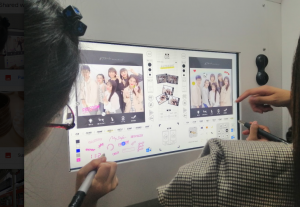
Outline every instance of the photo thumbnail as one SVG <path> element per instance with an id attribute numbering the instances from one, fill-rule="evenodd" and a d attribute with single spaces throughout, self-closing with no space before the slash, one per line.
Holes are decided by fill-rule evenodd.
<path id="1" fill-rule="evenodd" d="M 168 103 L 171 105 L 178 106 L 179 106 L 179 104 L 180 98 L 174 96 L 170 96 L 169 99 Z"/>
<path id="2" fill-rule="evenodd" d="M 192 73 L 190 77 L 191 99 L 191 108 L 206 108 L 211 107 L 228 106 L 232 106 L 232 97 L 231 78 L 229 71 L 216 69 L 215 70 L 199 69 L 192 69 Z"/>
<path id="3" fill-rule="evenodd" d="M 158 84 L 161 83 L 166 83 L 167 82 L 167 78 L 169 76 L 166 74 L 158 74 L 160 75 L 156 75 L 157 82 Z"/>
<path id="4" fill-rule="evenodd" d="M 162 89 L 162 93 L 166 95 L 168 96 L 166 97 L 173 96 L 174 89 L 175 88 L 170 86 L 164 85 Z"/>
<path id="5" fill-rule="evenodd" d="M 24 31 L 22 30 L 8 29 L 8 34 L 6 43 L 4 47 L 3 51 L 0 51 L 0 68 L 3 69 L 24 69 Z"/>
<path id="6" fill-rule="evenodd" d="M 138 113 L 136 122 L 144 122 L 144 78 L 142 62 L 142 54 L 133 54 L 112 52 L 92 51 L 83 51 L 86 59 L 90 54 L 91 60 L 86 64 L 81 64 L 79 77 L 77 81 L 76 91 L 78 126 L 80 129 L 83 125 L 88 126 L 107 125 L 120 124 L 126 124 L 126 114 L 133 113 Z M 91 53 L 92 52 L 96 53 L 101 58 L 94 60 L 95 54 Z M 114 118 L 108 118 L 109 115 L 114 116 Z"/>
<path id="7" fill-rule="evenodd" d="M 228 59 L 198 58 L 190 58 L 191 63 L 192 62 L 190 70 L 190 96 L 191 118 L 195 117 L 208 116 L 212 116 L 232 114 L 232 109 L 233 99 L 232 92 L 233 94 L 232 81 L 232 60 Z M 209 110 L 204 110 L 205 108 L 209 108 Z"/>
<path id="8" fill-rule="evenodd" d="M 167 82 L 171 84 L 178 84 L 178 76 L 172 75 L 168 75 L 167 78 Z"/>
<path id="9" fill-rule="evenodd" d="M 156 75 L 157 83 L 158 84 L 163 83 L 178 84 L 178 76 L 167 74 L 158 74 L 160 75 Z"/>
<path id="10" fill-rule="evenodd" d="M 160 105 L 167 101 L 167 95 L 164 94 L 160 94 L 160 95 L 156 97 L 156 99 L 159 105 Z"/>

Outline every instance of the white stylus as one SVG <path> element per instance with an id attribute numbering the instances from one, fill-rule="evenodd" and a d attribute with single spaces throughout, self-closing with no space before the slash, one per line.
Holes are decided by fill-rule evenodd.
<path id="1" fill-rule="evenodd" d="M 74 196 L 69 205 L 69 207 L 80 207 L 89 189 L 93 179 L 96 173 L 96 170 L 92 170 L 94 171 L 89 172 L 84 181 L 81 185 L 80 187 Z M 105 153 L 101 155 L 101 157 L 105 157 Z"/>

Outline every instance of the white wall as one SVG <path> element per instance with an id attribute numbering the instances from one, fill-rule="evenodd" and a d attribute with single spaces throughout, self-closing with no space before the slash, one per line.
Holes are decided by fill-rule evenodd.
<path id="1" fill-rule="evenodd" d="M 282 85 L 283 89 L 291 90 L 291 77 L 293 60 L 297 44 L 298 39 L 300 34 L 300 24 L 299 26 L 300 19 L 300 15 L 299 11 L 300 7 L 300 0 L 283 0 L 282 3 Z M 282 118 L 283 116 L 283 136 L 285 136 L 285 133 L 291 125 L 291 119 L 288 110 L 284 108 Z"/>
<path id="2" fill-rule="evenodd" d="M 255 63 L 256 56 L 263 53 L 269 57 L 269 64 L 267 69 L 270 79 L 268 84 L 277 87 L 281 87 L 281 5 L 277 3 L 263 0 L 191 0 L 187 1 L 179 0 L 129 0 L 125 1 L 119 0 L 98 1 L 90 0 L 60 0 L 65 6 L 70 4 L 77 5 L 84 17 L 82 21 L 87 24 L 88 28 L 85 39 L 99 40 L 156 45 L 214 50 L 219 51 L 233 51 L 240 52 L 240 91 L 257 86 L 255 79 L 257 69 Z M 67 134 L 61 131 L 57 131 L 32 154 L 25 157 L 25 194 L 26 206 L 67 206 L 74 192 L 75 180 L 75 173 L 68 173 L 68 149 Z M 117 175 L 119 179 L 119 185 L 117 189 L 100 200 L 99 205 L 115 207 L 128 205 L 152 199 L 157 197 L 156 187 L 168 183 L 176 173 L 179 166 L 195 159 L 200 154 L 199 150 L 159 157 L 119 165 Z M 252 113 L 246 100 L 241 105 L 241 118 L 246 121 L 257 120 L 261 123 L 269 126 L 273 133 L 281 135 L 282 127 L 282 109 L 276 109 L 271 113 L 261 115 Z"/>

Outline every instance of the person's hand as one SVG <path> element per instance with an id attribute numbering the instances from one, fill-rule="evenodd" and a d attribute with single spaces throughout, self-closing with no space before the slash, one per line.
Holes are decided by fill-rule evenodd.
<path id="1" fill-rule="evenodd" d="M 85 198 L 81 206 L 84 207 L 91 207 L 96 206 L 98 199 L 105 195 L 106 194 L 112 191 L 117 187 L 118 183 L 118 179 L 115 174 L 116 173 L 117 165 L 115 162 L 106 162 L 106 158 L 105 157 L 101 157 L 101 158 L 93 160 L 83 167 L 77 172 L 76 185 L 76 193 L 79 188 L 85 179 L 89 172 L 96 169 L 97 171 Z"/>
<path id="2" fill-rule="evenodd" d="M 290 107 L 290 98 L 291 94 L 290 91 L 277 88 L 269 86 L 262 86 L 255 88 L 246 90 L 236 101 L 237 103 L 240 102 L 249 96 L 250 96 L 249 101 L 250 104 L 253 111 L 256 112 L 261 113 L 271 111 L 274 109 L 270 106 L 281 107 Z"/>
<path id="3" fill-rule="evenodd" d="M 139 87 L 138 89 L 139 86 L 135 86 L 134 89 L 134 90 L 137 94 L 138 92 Z"/>
<path id="4" fill-rule="evenodd" d="M 265 131 L 270 133 L 270 131 L 268 127 L 262 125 L 258 125 L 257 121 L 253 121 L 255 122 L 250 122 L 251 126 L 250 125 L 250 130 L 247 130 L 249 129 L 243 131 L 242 134 L 245 135 L 250 135 L 245 139 L 248 141 L 268 141 L 268 139 L 265 139 L 267 138 L 260 136 L 262 135 L 258 135 L 258 128 L 263 129 Z"/>
<path id="5" fill-rule="evenodd" d="M 136 74 L 134 70 L 135 69 L 130 68 L 129 71 L 134 74 Z"/>

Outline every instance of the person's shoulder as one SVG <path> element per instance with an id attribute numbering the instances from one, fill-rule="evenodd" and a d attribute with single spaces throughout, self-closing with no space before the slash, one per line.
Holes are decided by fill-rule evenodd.
<path id="1" fill-rule="evenodd" d="M 256 141 L 234 140 L 224 140 L 216 138 L 209 140 L 204 148 L 202 153 L 199 158 L 203 157 L 209 154 L 216 157 L 221 158 L 237 157 L 240 158 L 250 155 L 252 156 L 248 159 L 255 159 L 259 158 L 264 157 L 264 159 L 269 161 L 273 159 L 276 155 L 280 154 L 286 158 L 283 159 L 292 159 L 293 154 L 290 146 L 283 143 L 275 142 L 267 141 L 269 142 L 260 141 Z"/>
<path id="2" fill-rule="evenodd" d="M 207 142 L 209 146 L 210 145 L 213 145 L 218 146 L 221 148 L 225 148 L 231 151 L 238 151 L 243 153 L 251 151 L 255 151 L 259 152 L 260 151 L 263 153 L 267 151 L 277 150 L 284 151 L 291 151 L 291 147 L 290 146 L 280 142 L 264 141 L 256 141 L 236 140 L 224 140 L 217 138 L 213 138 L 215 139 L 211 139 Z"/>

